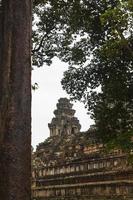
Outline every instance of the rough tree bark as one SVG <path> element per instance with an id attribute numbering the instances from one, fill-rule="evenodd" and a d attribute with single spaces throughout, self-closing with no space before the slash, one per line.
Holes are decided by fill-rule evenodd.
<path id="1" fill-rule="evenodd" d="M 31 46 L 31 0 L 2 0 L 2 5 L 0 15 L 0 200 L 31 200 L 31 184 L 30 180 L 31 174 L 31 52 L 30 54 Z"/>

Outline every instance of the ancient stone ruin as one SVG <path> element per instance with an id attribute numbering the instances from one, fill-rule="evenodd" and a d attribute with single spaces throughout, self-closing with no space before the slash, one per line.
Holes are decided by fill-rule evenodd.
<path id="1" fill-rule="evenodd" d="M 74 115 L 76 111 L 72 109 L 72 105 L 67 98 L 60 98 L 57 104 L 57 108 L 54 112 L 55 116 L 52 120 L 48 125 L 50 130 L 50 137 L 43 142 L 38 145 L 36 152 L 33 153 L 32 158 L 32 193 L 33 199 L 38 200 L 115 200 L 133 200 L 133 169 L 132 165 L 128 163 L 127 156 L 119 150 L 114 151 L 110 153 L 105 153 L 103 146 L 96 138 L 95 132 L 95 128 L 91 128 L 86 132 L 80 132 L 81 126 L 78 119 Z"/>

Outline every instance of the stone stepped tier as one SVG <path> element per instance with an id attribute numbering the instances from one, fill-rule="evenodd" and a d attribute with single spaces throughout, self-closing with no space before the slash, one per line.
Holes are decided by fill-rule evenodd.
<path id="1" fill-rule="evenodd" d="M 93 125 L 87 132 L 80 132 L 81 126 L 78 119 L 74 116 L 75 112 L 72 108 L 72 105 L 69 100 L 65 98 L 61 98 L 58 102 L 56 111 L 54 112 L 55 116 L 48 125 L 50 130 L 50 136 L 43 142 L 38 145 L 36 152 L 33 153 L 32 158 L 32 192 L 33 200 L 133 200 L 133 166 L 128 162 L 127 155 L 120 150 L 117 150 L 107 153 L 96 135 L 95 127 Z"/>

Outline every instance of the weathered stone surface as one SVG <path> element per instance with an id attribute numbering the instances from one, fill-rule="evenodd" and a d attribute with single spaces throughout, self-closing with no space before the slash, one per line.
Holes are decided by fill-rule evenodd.
<path id="1" fill-rule="evenodd" d="M 50 131 L 50 137 L 46 139 L 43 143 L 39 144 L 36 151 L 33 155 L 33 165 L 32 184 L 33 197 L 38 200 L 99 200 L 118 200 L 126 199 L 128 200 L 133 199 L 133 170 L 132 166 L 128 165 L 127 162 L 126 155 L 119 151 L 114 152 L 111 154 L 105 154 L 103 150 L 103 146 L 100 142 L 96 140 L 94 128 L 92 128 L 88 131 L 84 133 L 80 132 L 80 125 L 78 119 L 74 115 L 75 111 L 72 109 L 72 105 L 67 98 L 61 98 L 57 105 L 57 110 L 54 112 L 55 116 L 49 125 Z"/>
<path id="2" fill-rule="evenodd" d="M 56 117 L 52 119 L 51 123 L 48 124 L 50 131 L 50 136 L 60 136 L 65 134 L 69 134 L 79 132 L 81 127 L 77 118 L 75 116 L 74 118 L 75 110 L 72 109 L 72 105 L 67 98 L 60 98 L 58 103 L 57 104 L 57 110 L 54 111 L 55 116 Z"/>

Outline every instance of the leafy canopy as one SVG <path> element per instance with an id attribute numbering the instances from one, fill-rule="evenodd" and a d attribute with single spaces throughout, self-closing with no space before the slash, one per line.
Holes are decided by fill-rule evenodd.
<path id="1" fill-rule="evenodd" d="M 33 65 L 41 66 L 45 63 L 50 65 L 54 56 L 58 57 L 63 61 L 69 63 L 69 69 L 64 74 L 62 82 L 63 87 L 73 99 L 83 101 L 95 122 L 96 129 L 100 138 L 106 143 L 112 144 L 116 143 L 120 147 L 125 148 L 126 150 L 130 149 L 132 144 L 131 139 L 133 131 L 133 27 L 133 0 L 55 0 L 34 0 L 33 31 Z"/>

